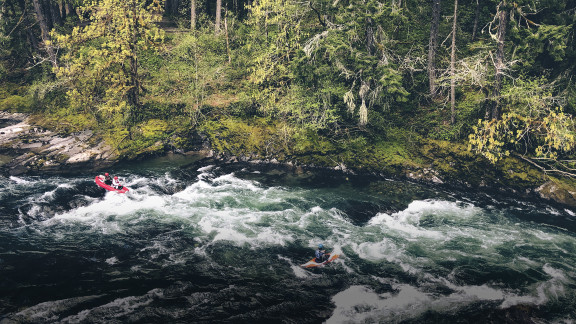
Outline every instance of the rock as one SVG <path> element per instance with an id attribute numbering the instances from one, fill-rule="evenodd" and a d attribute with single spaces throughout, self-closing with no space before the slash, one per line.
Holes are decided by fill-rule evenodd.
<path id="1" fill-rule="evenodd" d="M 548 181 L 539 187 L 535 190 L 542 198 L 571 206 L 576 207 L 576 192 L 571 190 L 552 181 Z"/>
<path id="2" fill-rule="evenodd" d="M 27 115 L 21 114 L 12 114 L 0 111 L 0 119 L 9 120 L 2 125 L 8 125 L 0 129 L 0 153 L 5 153 L 13 157 L 11 161 L 1 164 L 1 171 L 8 174 L 15 175 L 32 172 L 54 172 L 78 170 L 86 171 L 110 164 L 117 159 L 116 153 L 108 146 L 97 141 L 91 141 L 99 144 L 89 144 L 95 133 L 89 130 L 63 136 L 30 124 Z"/>
<path id="3" fill-rule="evenodd" d="M 406 173 L 406 177 L 410 179 L 415 180 L 434 183 L 439 184 L 443 184 L 444 182 L 445 181 L 441 180 L 437 171 L 431 168 L 425 168 L 423 169 Z"/>

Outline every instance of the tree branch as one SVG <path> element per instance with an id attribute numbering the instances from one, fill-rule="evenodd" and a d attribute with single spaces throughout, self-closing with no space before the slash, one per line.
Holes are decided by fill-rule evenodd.
<path id="1" fill-rule="evenodd" d="M 326 23 L 323 20 L 319 11 L 312 6 L 312 2 L 309 2 L 309 5 L 312 10 L 317 14 L 319 22 L 321 23 L 323 27 L 327 27 Z"/>

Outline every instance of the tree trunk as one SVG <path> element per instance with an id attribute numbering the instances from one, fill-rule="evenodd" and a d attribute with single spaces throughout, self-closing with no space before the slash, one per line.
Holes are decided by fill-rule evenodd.
<path id="1" fill-rule="evenodd" d="M 70 17 L 71 16 L 76 15 L 76 12 L 73 6 L 70 2 L 70 0 L 66 0 L 65 3 L 66 17 Z"/>
<path id="2" fill-rule="evenodd" d="M 38 40 L 33 33 L 31 28 L 24 28 L 27 39 L 30 46 L 27 50 L 29 54 L 28 59 L 33 58 L 33 52 L 37 51 L 39 48 Z M 28 3 L 24 0 L 19 0 L 18 3 L 20 9 L 23 13 L 23 22 L 25 26 L 30 26 L 34 24 L 30 21 L 30 17 L 28 7 Z M 16 10 L 13 3 L 9 3 L 12 12 L 16 14 Z M 29 61 L 32 62 L 32 60 Z"/>
<path id="3" fill-rule="evenodd" d="M 55 69 L 58 65 L 57 64 L 55 51 L 51 44 L 50 35 L 50 31 L 52 27 L 50 13 L 46 12 L 44 4 L 42 0 L 33 0 L 33 3 L 36 16 L 38 22 L 41 30 L 41 37 L 43 44 L 44 48 L 48 54 L 48 58 L 52 64 Z"/>
<path id="4" fill-rule="evenodd" d="M 480 11 L 480 5 L 479 0 L 476 0 L 475 15 L 473 27 L 472 36 L 472 41 L 475 41 L 476 37 L 479 19 Z"/>
<path id="5" fill-rule="evenodd" d="M 226 43 L 228 59 L 228 62 L 230 65 L 231 61 L 231 51 L 229 41 L 229 37 L 227 19 L 227 13 L 224 18 L 225 35 L 226 39 Z"/>
<path id="6" fill-rule="evenodd" d="M 436 72 L 435 59 L 437 47 L 438 29 L 439 25 L 439 21 L 441 10 L 441 0 L 432 0 L 432 18 L 430 30 L 429 46 L 428 55 L 428 64 L 429 88 L 431 97 L 436 97 Z"/>
<path id="7" fill-rule="evenodd" d="M 59 13 L 62 20 L 65 20 L 66 18 L 65 2 L 64 0 L 60 0 L 56 2 L 58 3 L 57 4 Z"/>
<path id="8" fill-rule="evenodd" d="M 53 1 L 49 0 L 45 2 L 46 9 L 50 12 L 50 13 L 52 25 L 51 28 L 54 28 L 54 26 L 61 26 L 62 24 L 62 18 L 61 13 L 59 9 L 58 4 Z"/>
<path id="9" fill-rule="evenodd" d="M 450 66 L 451 88 L 451 124 L 455 124 L 456 119 L 455 106 L 455 71 L 456 49 L 456 34 L 457 18 L 458 0 L 454 0 L 454 11 L 452 31 L 452 38 L 451 57 Z"/>
<path id="10" fill-rule="evenodd" d="M 164 8 L 165 8 L 165 13 L 167 13 L 169 15 L 175 15 L 178 13 L 179 1 L 180 0 L 166 0 Z"/>
<path id="11" fill-rule="evenodd" d="M 366 32 L 366 45 L 367 51 L 369 55 L 373 55 L 374 47 L 374 37 L 373 22 L 371 18 L 367 18 L 366 21 L 367 25 Z"/>
<path id="12" fill-rule="evenodd" d="M 216 10 L 215 29 L 215 34 L 219 34 L 221 27 L 220 29 L 221 23 L 221 14 L 222 4 L 222 0 L 216 0 Z"/>
<path id="13" fill-rule="evenodd" d="M 6 3 L 4 0 L 0 6 L 0 34 L 1 32 L 3 35 L 4 30 L 4 26 L 3 28 L 4 22 L 4 16 L 6 8 Z"/>
<path id="14" fill-rule="evenodd" d="M 502 87 L 502 79 L 504 67 L 504 44 L 508 18 L 508 13 L 506 9 L 507 3 L 504 1 L 499 4 L 497 13 L 499 22 L 497 34 L 497 48 L 495 64 L 495 82 L 492 95 L 492 114 L 491 118 L 497 120 L 501 118 L 501 108 L 499 104 L 499 98 Z"/>
<path id="15" fill-rule="evenodd" d="M 138 40 L 137 27 L 138 20 L 137 11 L 137 0 L 131 0 L 132 19 L 133 20 L 130 27 L 130 31 L 132 39 L 130 46 L 131 55 L 130 58 L 130 64 L 128 74 L 128 82 L 130 87 L 127 94 L 128 100 L 131 106 L 130 121 L 133 126 L 140 121 L 140 103 L 139 99 L 141 85 L 140 84 L 138 68 L 138 59 L 136 49 L 136 45 Z"/>
<path id="16" fill-rule="evenodd" d="M 195 30 L 196 28 L 196 7 L 196 0 L 191 0 L 191 21 L 191 30 Z"/>

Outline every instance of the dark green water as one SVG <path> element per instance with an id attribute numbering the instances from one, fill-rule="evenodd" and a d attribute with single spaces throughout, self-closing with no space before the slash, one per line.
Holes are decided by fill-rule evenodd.
<path id="1" fill-rule="evenodd" d="M 576 318 L 576 223 L 575 212 L 537 202 L 519 201 L 499 195 L 458 192 L 404 182 L 337 175 L 305 173 L 300 175 L 274 168 L 192 163 L 179 157 L 125 166 L 112 171 L 124 177 L 131 191 L 124 195 L 104 192 L 93 183 L 94 175 L 15 177 L 0 180 L 0 323 L 353 323 L 572 323 Z M 313 256 L 314 249 L 319 242 L 343 256 L 327 267 L 309 270 L 299 267 Z"/>

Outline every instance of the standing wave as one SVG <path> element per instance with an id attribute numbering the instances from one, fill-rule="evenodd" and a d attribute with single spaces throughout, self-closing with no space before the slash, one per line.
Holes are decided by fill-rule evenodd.
<path id="1" fill-rule="evenodd" d="M 473 321 L 562 321 L 574 317 L 570 310 L 574 305 L 575 239 L 568 222 L 562 223 L 560 217 L 573 217 L 568 213 L 554 209 L 540 211 L 522 204 L 482 205 L 475 196 L 463 199 L 418 187 L 416 197 L 398 202 L 399 196 L 388 194 L 386 188 L 398 188 L 400 184 L 389 181 L 363 186 L 342 184 L 338 186 L 299 185 L 276 178 L 271 183 L 266 180 L 267 175 L 248 170 L 225 171 L 216 165 L 208 165 L 189 173 L 153 172 L 153 179 L 137 174 L 126 174 L 126 185 L 132 189 L 124 195 L 100 191 L 93 183 L 79 178 L 36 178 L 10 179 L 2 183 L 2 202 L 13 201 L 2 211 L 17 220 L 0 230 L 0 274 L 5 280 L 1 287 L 0 309 L 4 315 L 2 322 L 61 323 L 160 322 L 164 321 L 195 322 L 253 322 L 286 321 L 304 323 L 408 322 Z M 299 267 L 311 258 L 316 245 L 320 242 L 342 256 L 329 266 L 309 270 Z M 557 214 L 554 225 L 533 220 L 546 219 L 551 210 Z M 50 212 L 41 209 L 49 205 Z"/>

